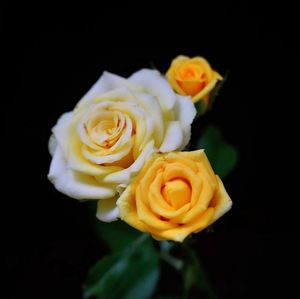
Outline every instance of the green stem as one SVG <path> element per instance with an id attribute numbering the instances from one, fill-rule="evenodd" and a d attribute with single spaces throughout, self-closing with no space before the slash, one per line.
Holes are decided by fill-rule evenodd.
<path id="1" fill-rule="evenodd" d="M 211 284 L 197 255 L 193 249 L 188 246 L 188 244 L 184 244 L 183 246 L 190 260 L 190 263 L 195 267 L 198 279 L 197 283 L 198 283 L 199 288 L 201 288 L 207 295 L 209 299 L 219 299 L 219 298 L 213 289 Z M 186 299 L 188 298 L 188 289 L 185 289 L 183 294 L 183 298 Z"/>
<path id="2" fill-rule="evenodd" d="M 161 254 L 160 255 L 162 260 L 163 260 L 170 265 L 175 269 L 178 271 L 182 270 L 183 266 L 184 266 L 184 262 L 181 260 L 171 255 L 167 252 L 161 252 Z"/>
<path id="3" fill-rule="evenodd" d="M 170 254 L 170 250 L 175 246 L 175 244 L 167 241 L 161 241 L 160 244 L 160 255 L 161 259 L 167 263 L 175 269 L 175 270 L 180 271 L 183 269 L 184 263 L 182 260 L 177 258 Z"/>

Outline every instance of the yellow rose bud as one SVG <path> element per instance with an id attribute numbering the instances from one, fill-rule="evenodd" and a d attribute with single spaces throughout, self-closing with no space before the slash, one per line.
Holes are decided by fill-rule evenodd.
<path id="1" fill-rule="evenodd" d="M 178 94 L 191 96 L 194 103 L 198 102 L 200 100 L 204 100 L 206 107 L 208 104 L 210 91 L 213 89 L 218 81 L 223 79 L 222 76 L 212 69 L 207 60 L 201 57 L 190 58 L 186 56 L 181 55 L 176 58 L 172 61 L 171 65 L 166 74 L 167 78 L 169 82 L 173 88 Z"/>
<path id="2" fill-rule="evenodd" d="M 147 162 L 131 185 L 128 186 L 117 202 L 121 218 L 130 225 L 143 232 L 148 232 L 155 238 L 159 240 L 171 240 L 181 242 L 190 234 L 199 232 L 204 229 L 223 215 L 231 208 L 232 203 L 219 177 L 215 175 L 207 158 L 203 150 L 189 152 L 173 152 L 165 154 L 156 154 Z"/>

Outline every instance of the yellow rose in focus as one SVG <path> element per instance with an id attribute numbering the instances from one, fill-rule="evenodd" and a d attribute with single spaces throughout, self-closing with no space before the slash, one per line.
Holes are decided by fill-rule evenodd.
<path id="1" fill-rule="evenodd" d="M 144 166 L 132 184 L 127 187 L 117 202 L 119 209 L 121 219 L 142 232 L 148 232 L 155 238 L 159 240 L 171 240 L 181 242 L 190 234 L 199 232 L 204 229 L 223 215 L 231 208 L 232 202 L 225 189 L 222 182 L 219 177 L 215 175 L 207 158 L 203 150 L 189 152 L 173 152 L 165 154 L 155 154 Z"/>
<path id="2" fill-rule="evenodd" d="M 191 124 L 196 113 L 195 107 L 189 98 L 176 94 L 172 89 L 165 78 L 158 71 L 143 69 L 138 71 L 126 79 L 111 73 L 105 72 L 89 91 L 79 102 L 73 111 L 63 114 L 52 130 L 53 134 L 49 144 L 50 152 L 53 156 L 48 177 L 57 190 L 73 198 L 81 200 L 98 200 L 97 216 L 100 220 L 107 221 L 115 220 L 118 216 L 118 209 L 115 203 L 120 193 L 131 181 L 142 167 L 147 159 L 155 152 L 166 152 L 183 149 L 189 141 L 191 133 Z"/>
<path id="3" fill-rule="evenodd" d="M 222 76 L 212 69 L 207 60 L 201 57 L 190 58 L 186 56 L 181 55 L 176 58 L 172 61 L 171 65 L 166 74 L 168 80 L 171 85 L 178 94 L 191 96 L 194 103 L 198 102 L 200 100 L 205 100 L 206 107 L 208 104 L 209 98 L 209 94 L 215 86 L 218 81 L 223 79 Z"/>

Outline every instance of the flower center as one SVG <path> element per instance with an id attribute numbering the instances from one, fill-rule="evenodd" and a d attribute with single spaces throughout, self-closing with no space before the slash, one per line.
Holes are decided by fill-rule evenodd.
<path id="1" fill-rule="evenodd" d="M 162 189 L 162 194 L 166 202 L 168 202 L 173 208 L 177 209 L 181 207 L 185 204 L 189 202 L 191 197 L 191 190 L 190 186 L 185 180 L 179 179 L 176 179 L 166 182 Z"/>
<path id="2" fill-rule="evenodd" d="M 175 80 L 176 80 L 178 84 L 186 94 L 194 96 L 195 95 L 199 92 L 206 86 L 207 76 L 204 70 L 201 66 L 197 65 L 183 64 L 185 65 L 180 66 L 176 72 L 175 75 Z"/>
<path id="3" fill-rule="evenodd" d="M 125 118 L 123 114 L 118 112 L 114 112 L 109 112 L 101 113 L 101 115 L 98 115 L 92 119 L 90 119 L 86 125 L 87 132 L 90 137 L 94 143 L 103 148 L 107 149 L 113 146 L 117 142 L 120 137 L 122 133 L 126 128 L 126 122 Z"/>

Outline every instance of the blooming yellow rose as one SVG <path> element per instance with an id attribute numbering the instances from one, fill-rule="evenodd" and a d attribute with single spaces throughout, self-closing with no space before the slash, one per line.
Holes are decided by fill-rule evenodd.
<path id="1" fill-rule="evenodd" d="M 165 154 L 156 154 L 147 162 L 134 181 L 123 193 L 117 202 L 120 212 L 120 218 L 140 231 L 152 233 L 153 237 L 159 240 L 171 240 L 181 242 L 190 234 L 199 232 L 218 219 L 231 208 L 232 202 L 225 190 L 221 180 L 213 171 L 209 162 L 203 150 L 189 152 L 173 152 Z"/>
<path id="2" fill-rule="evenodd" d="M 191 96 L 194 103 L 200 100 L 204 100 L 206 105 L 208 104 L 209 96 L 210 91 L 214 88 L 218 80 L 222 80 L 222 76 L 212 69 L 208 62 L 204 58 L 200 57 L 189 58 L 189 57 L 180 55 L 172 61 L 171 65 L 166 74 L 168 80 L 176 92 L 182 95 L 187 95 Z"/>
<path id="3" fill-rule="evenodd" d="M 59 191 L 71 197 L 84 200 L 89 199 L 99 200 L 97 216 L 104 221 L 112 221 L 118 217 L 118 209 L 115 204 L 119 191 L 124 188 L 139 171 L 147 159 L 155 152 L 168 152 L 184 148 L 190 138 L 190 126 L 196 113 L 195 109 L 189 98 L 178 95 L 174 92 L 166 80 L 158 71 L 144 69 L 135 73 L 127 79 L 105 72 L 90 90 L 79 102 L 73 111 L 63 114 L 53 129 L 53 133 L 49 143 L 50 152 L 53 156 L 48 177 Z"/>

